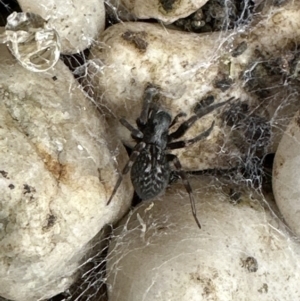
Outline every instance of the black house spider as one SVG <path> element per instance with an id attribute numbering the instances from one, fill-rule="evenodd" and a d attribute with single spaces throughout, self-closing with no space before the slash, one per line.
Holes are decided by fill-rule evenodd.
<path id="1" fill-rule="evenodd" d="M 229 102 L 232 98 L 224 102 L 200 108 L 194 115 L 180 125 L 176 131 L 169 133 L 170 128 L 176 123 L 180 117 L 185 116 L 185 113 L 179 113 L 173 120 L 170 114 L 162 109 L 152 102 L 153 98 L 158 92 L 157 88 L 150 84 L 145 89 L 143 100 L 143 107 L 140 115 L 136 122 L 138 129 L 134 127 L 127 121 L 123 118 L 120 119 L 121 124 L 127 128 L 131 133 L 132 137 L 137 143 L 134 148 L 129 160 L 123 169 L 120 175 L 109 199 L 107 205 L 111 202 L 121 183 L 123 176 L 131 170 L 131 180 L 136 192 L 141 199 L 150 199 L 158 195 L 165 190 L 169 182 L 171 168 L 169 163 L 172 162 L 177 170 L 189 195 L 193 216 L 199 228 L 202 228 L 197 217 L 194 198 L 192 193 L 192 189 L 184 171 L 182 169 L 181 164 L 176 155 L 168 153 L 169 150 L 183 148 L 209 136 L 214 126 L 214 121 L 208 129 L 192 139 L 187 140 L 173 141 L 183 136 L 186 132 L 198 119 Z"/>

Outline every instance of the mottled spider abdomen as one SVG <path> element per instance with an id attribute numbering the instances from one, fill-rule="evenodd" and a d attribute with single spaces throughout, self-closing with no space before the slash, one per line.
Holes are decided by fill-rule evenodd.
<path id="1" fill-rule="evenodd" d="M 165 190 L 169 182 L 170 172 L 170 168 L 164 152 L 161 148 L 156 145 L 152 144 L 148 144 L 140 153 L 133 165 L 131 169 L 131 180 L 136 192 L 141 199 L 148 199 L 153 198 Z"/>

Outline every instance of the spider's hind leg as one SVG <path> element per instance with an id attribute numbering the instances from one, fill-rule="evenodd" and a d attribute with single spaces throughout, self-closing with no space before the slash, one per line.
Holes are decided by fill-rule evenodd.
<path id="1" fill-rule="evenodd" d="M 129 172 L 129 171 L 136 159 L 139 155 L 142 149 L 144 149 L 146 145 L 144 142 L 139 142 L 134 148 L 127 163 L 123 169 L 121 174 L 119 174 L 119 176 L 112 193 L 107 203 L 107 205 L 109 205 L 117 191 L 123 179 L 123 176 Z"/>
<path id="2" fill-rule="evenodd" d="M 186 174 L 182 169 L 181 163 L 180 162 L 176 155 L 171 154 L 167 154 L 167 159 L 169 162 L 173 162 L 176 169 L 183 182 L 184 186 L 186 190 L 189 195 L 192 211 L 192 213 L 198 227 L 201 229 L 201 225 L 198 219 L 196 209 L 195 202 L 192 189 L 190 184 L 186 176 Z"/>

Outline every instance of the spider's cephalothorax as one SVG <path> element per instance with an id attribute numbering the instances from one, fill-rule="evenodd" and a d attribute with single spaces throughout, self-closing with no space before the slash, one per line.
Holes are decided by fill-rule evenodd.
<path id="1" fill-rule="evenodd" d="M 173 141 L 185 135 L 185 133 L 198 119 L 230 101 L 231 99 L 221 103 L 200 108 L 194 115 L 180 125 L 177 130 L 170 133 L 170 129 L 178 121 L 179 117 L 185 116 L 185 113 L 180 113 L 172 120 L 170 114 L 157 106 L 152 101 L 153 97 L 158 93 L 158 89 L 150 84 L 145 89 L 142 112 L 136 122 L 138 128 L 134 127 L 123 118 L 119 121 L 130 131 L 132 136 L 137 143 L 128 161 L 118 179 L 111 196 L 107 204 L 110 203 L 122 181 L 122 176 L 126 174 L 131 168 L 131 178 L 135 191 L 141 199 L 149 199 L 155 197 L 165 190 L 169 182 L 171 170 L 170 162 L 173 162 L 174 166 L 178 172 L 189 195 L 192 208 L 192 213 L 199 228 L 201 228 L 196 212 L 195 203 L 193 196 L 191 187 L 185 173 L 182 169 L 179 159 L 174 155 L 168 152 L 169 150 L 183 148 L 192 144 L 208 136 L 212 130 L 214 125 L 214 121 L 210 128 L 192 139 L 187 140 Z"/>

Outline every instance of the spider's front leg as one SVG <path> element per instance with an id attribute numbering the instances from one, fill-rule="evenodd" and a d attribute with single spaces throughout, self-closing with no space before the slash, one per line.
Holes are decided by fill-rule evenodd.
<path id="1" fill-rule="evenodd" d="M 175 132 L 171 133 L 168 137 L 168 142 L 170 142 L 183 136 L 187 131 L 197 120 L 206 115 L 210 113 L 216 109 L 226 104 L 235 98 L 231 98 L 223 102 L 218 103 L 218 104 L 211 105 L 204 107 L 202 107 L 194 113 L 196 114 L 192 116 L 187 120 L 181 124 Z"/>
<path id="2" fill-rule="evenodd" d="M 186 190 L 189 195 L 192 211 L 192 213 L 198 227 L 201 229 L 201 225 L 197 217 L 195 202 L 192 189 L 188 180 L 186 176 L 186 174 L 182 169 L 181 163 L 180 162 L 176 155 L 171 154 L 167 154 L 167 159 L 169 162 L 173 162 L 174 165 L 177 171 L 183 182 L 184 186 Z"/>
<path id="3" fill-rule="evenodd" d="M 174 118 L 169 127 L 170 130 L 178 121 L 181 117 L 186 117 L 186 113 L 182 112 L 181 112 L 177 114 Z"/>
<path id="4" fill-rule="evenodd" d="M 139 117 L 136 121 L 137 124 L 139 128 L 143 126 L 147 123 L 148 119 L 148 115 L 151 104 L 154 96 L 158 94 L 159 90 L 157 89 L 159 88 L 154 85 L 149 83 L 146 88 L 144 92 L 143 99 L 143 104 L 141 113 Z"/>
<path id="5" fill-rule="evenodd" d="M 109 205 L 117 191 L 122 181 L 123 177 L 123 175 L 127 174 L 138 156 L 139 156 L 140 152 L 144 149 L 146 145 L 144 142 L 140 142 L 135 146 L 131 155 L 127 163 L 123 169 L 121 174 L 119 174 L 119 177 L 111 195 L 107 203 L 107 205 Z"/>
<path id="6" fill-rule="evenodd" d="M 140 141 L 143 137 L 144 136 L 142 132 L 131 125 L 125 118 L 122 118 L 119 120 L 121 124 L 125 127 L 131 132 L 131 136 L 136 140 Z"/>
<path id="7" fill-rule="evenodd" d="M 167 149 L 177 149 L 186 147 L 199 141 L 208 137 L 210 134 L 214 126 L 215 122 L 213 121 L 209 129 L 208 129 L 197 136 L 191 139 L 187 140 L 183 140 L 170 143 L 167 144 Z"/>

